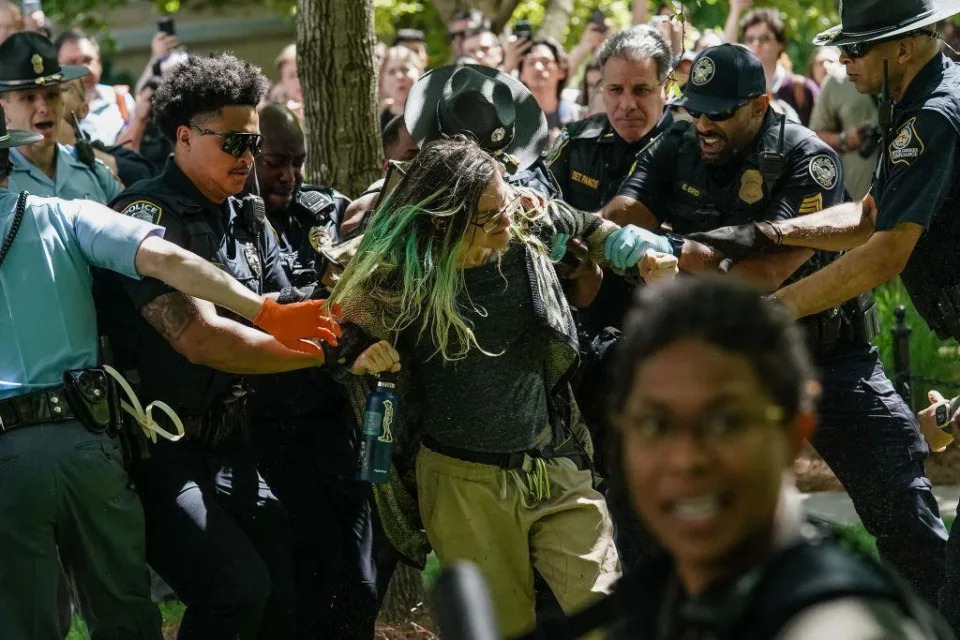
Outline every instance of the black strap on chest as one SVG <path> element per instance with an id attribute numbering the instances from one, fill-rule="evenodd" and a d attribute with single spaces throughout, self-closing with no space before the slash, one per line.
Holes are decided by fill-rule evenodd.
<path id="1" fill-rule="evenodd" d="M 28 192 L 22 191 L 19 196 L 13 220 L 10 228 L 0 247 L 0 265 L 1 267 L 7 255 L 18 232 L 25 213 L 25 208 Z"/>

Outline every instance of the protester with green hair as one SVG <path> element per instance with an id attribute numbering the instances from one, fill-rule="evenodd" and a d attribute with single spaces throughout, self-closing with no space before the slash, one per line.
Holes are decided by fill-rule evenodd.
<path id="1" fill-rule="evenodd" d="M 607 591 L 621 575 L 605 498 L 593 487 L 592 445 L 567 383 L 578 361 L 577 330 L 551 259 L 549 247 L 566 247 L 566 238 L 582 239 L 594 261 L 634 267 L 640 258 L 655 259 L 629 230 L 524 189 L 507 187 L 496 158 L 463 135 L 429 142 L 412 162 L 404 178 L 374 214 L 357 253 L 336 286 L 331 299 L 343 305 L 345 322 L 356 324 L 373 338 L 393 341 L 397 351 L 378 368 L 400 370 L 397 385 L 400 408 L 394 427 L 396 473 L 391 483 L 374 487 L 381 518 L 390 541 L 411 560 L 422 561 L 427 547 L 421 528 L 443 565 L 467 559 L 479 565 L 489 583 L 503 635 L 510 636 L 529 630 L 535 624 L 533 568 L 541 573 L 566 612 L 576 611 Z M 360 377 L 347 380 L 359 416 L 367 387 Z M 414 456 L 417 502 L 409 494 Z"/>

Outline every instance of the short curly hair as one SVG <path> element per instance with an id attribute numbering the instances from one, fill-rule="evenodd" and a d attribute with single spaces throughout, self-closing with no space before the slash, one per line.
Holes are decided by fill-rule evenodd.
<path id="1" fill-rule="evenodd" d="M 175 141 L 177 128 L 182 125 L 188 125 L 199 116 L 215 115 L 223 108 L 229 106 L 257 106 L 267 91 L 268 82 L 259 68 L 232 55 L 224 53 L 214 56 L 192 56 L 174 69 L 160 83 L 152 99 L 153 120 L 162 133 L 171 141 Z"/>

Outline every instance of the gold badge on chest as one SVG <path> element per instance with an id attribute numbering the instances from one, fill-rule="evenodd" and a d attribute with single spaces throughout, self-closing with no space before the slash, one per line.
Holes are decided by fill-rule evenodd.
<path id="1" fill-rule="evenodd" d="M 755 169 L 749 169 L 743 173 L 740 184 L 739 197 L 745 204 L 752 205 L 763 199 L 763 179 L 761 173 Z"/>

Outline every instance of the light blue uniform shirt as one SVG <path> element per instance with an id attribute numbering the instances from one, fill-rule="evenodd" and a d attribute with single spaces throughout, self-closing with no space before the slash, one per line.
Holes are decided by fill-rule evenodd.
<path id="1" fill-rule="evenodd" d="M 98 161 L 92 169 L 75 157 L 75 149 L 71 146 L 57 144 L 57 158 L 56 181 L 53 180 L 34 165 L 16 148 L 10 148 L 10 159 L 14 167 L 9 179 L 8 188 L 12 191 L 26 190 L 32 195 L 61 198 L 66 200 L 79 199 L 86 199 L 108 205 L 124 188 L 106 166 Z"/>
<path id="2" fill-rule="evenodd" d="M 63 372 L 70 369 L 96 366 L 98 359 L 98 334 L 93 296 L 91 266 L 109 269 L 136 279 L 135 257 L 141 242 L 151 235 L 163 236 L 162 228 L 85 201 L 68 201 L 30 196 L 20 229 L 0 270 L 0 400 L 62 383 Z M 9 231 L 14 217 L 18 193 L 0 187 L 0 244 Z"/>

